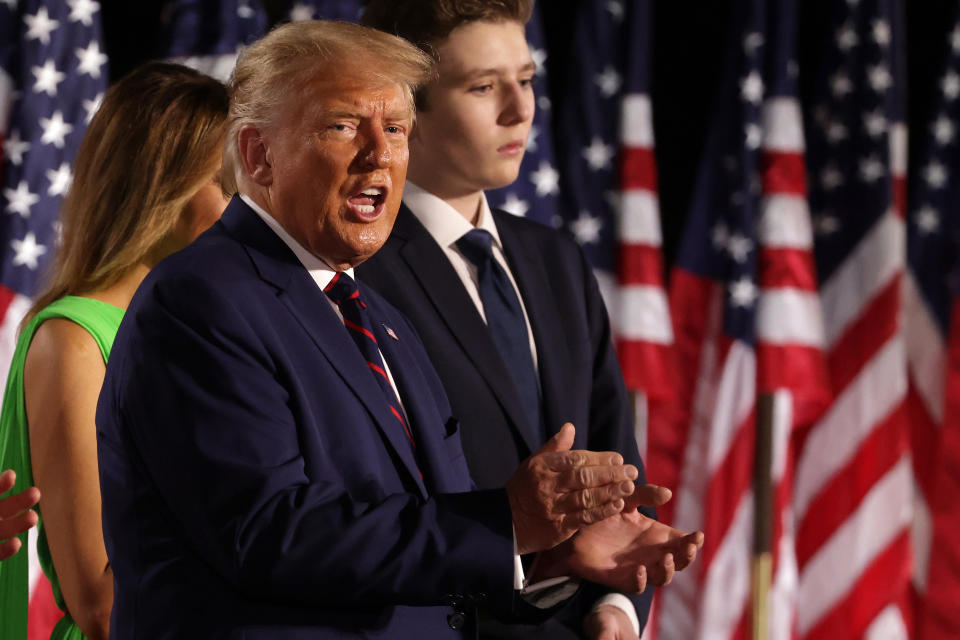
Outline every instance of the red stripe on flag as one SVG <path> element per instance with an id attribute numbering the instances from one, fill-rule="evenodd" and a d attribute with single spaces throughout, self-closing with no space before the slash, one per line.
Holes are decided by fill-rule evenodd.
<path id="1" fill-rule="evenodd" d="M 941 430 L 929 414 L 912 380 L 908 388 L 905 406 L 911 431 L 910 433 L 913 458 L 913 471 L 922 491 L 923 496 L 929 501 L 935 490 L 936 465 L 930 463 L 938 458 L 937 450 L 940 445 Z"/>
<path id="2" fill-rule="evenodd" d="M 759 391 L 772 391 L 778 389 L 789 389 L 793 396 L 793 409 L 794 425 L 810 425 L 821 416 L 832 400 L 832 394 L 827 382 L 829 378 L 825 361 L 822 351 L 815 347 L 796 345 L 774 345 L 760 341 L 756 348 L 758 368 L 757 377 Z"/>
<path id="3" fill-rule="evenodd" d="M 14 291 L 3 285 L 0 285 L 0 320 L 6 317 L 7 310 L 13 301 L 16 295 Z"/>
<path id="4" fill-rule="evenodd" d="M 806 249 L 778 248 L 762 248 L 760 252 L 760 266 L 759 279 L 762 288 L 792 288 L 810 292 L 816 292 L 818 287 L 813 257 L 810 251 Z"/>
<path id="5" fill-rule="evenodd" d="M 883 420 L 877 424 L 845 466 L 831 477 L 829 482 L 822 486 L 815 499 L 811 501 L 797 530 L 797 561 L 801 568 L 812 558 L 820 547 L 838 530 L 878 481 L 898 463 L 909 447 L 905 408 L 901 405 Z"/>
<path id="6" fill-rule="evenodd" d="M 671 346 L 644 341 L 620 339 L 617 343 L 617 354 L 627 389 L 642 389 L 650 400 L 668 400 L 675 395 L 675 371 L 671 363 L 673 355 Z"/>
<path id="7" fill-rule="evenodd" d="M 837 340 L 828 355 L 828 365 L 834 388 L 838 393 L 850 383 L 868 361 L 875 356 L 885 343 L 897 333 L 901 276 L 897 276 L 871 301 L 862 309 L 857 319 L 846 329 L 841 338 Z"/>
<path id="8" fill-rule="evenodd" d="M 656 191 L 657 179 L 657 173 L 655 157 L 652 149 L 637 147 L 626 147 L 621 150 L 621 190 L 638 189 Z"/>
<path id="9" fill-rule="evenodd" d="M 910 537 L 908 531 L 904 531 L 867 567 L 844 598 L 836 602 L 834 607 L 804 636 L 804 640 L 835 640 L 843 638 L 863 638 L 867 628 L 880 612 L 892 602 L 902 602 L 903 585 L 909 578 Z"/>
<path id="10" fill-rule="evenodd" d="M 663 286 L 663 263 L 660 248 L 647 245 L 633 244 L 624 244 L 619 247 L 619 279 L 621 285 L 638 284 Z"/>
<path id="11" fill-rule="evenodd" d="M 787 152 L 765 151 L 762 160 L 763 194 L 790 194 L 802 196 L 806 194 L 806 170 L 802 153 L 796 152 Z"/>
<path id="12" fill-rule="evenodd" d="M 64 614 L 57 606 L 54 597 L 51 584 L 42 572 L 37 578 L 37 582 L 28 605 L 28 613 L 27 640 L 49 640 L 53 630 Z"/>
<path id="13" fill-rule="evenodd" d="M 905 175 L 892 175 L 892 203 L 896 212 L 901 219 L 905 219 L 906 215 L 907 189 Z"/>

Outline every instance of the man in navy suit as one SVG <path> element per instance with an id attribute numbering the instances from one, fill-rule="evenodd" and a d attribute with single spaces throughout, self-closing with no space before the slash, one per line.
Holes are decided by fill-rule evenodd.
<path id="1" fill-rule="evenodd" d="M 191 246 L 155 267 L 135 295 L 114 343 L 97 414 L 105 541 L 116 581 L 111 638 L 456 638 L 472 633 L 474 612 L 480 604 L 504 617 L 550 615 L 552 608 L 523 586 L 517 554 L 544 551 L 537 576 L 577 575 L 600 578 L 633 591 L 664 581 L 695 558 L 698 539 L 629 519 L 637 471 L 618 454 L 571 450 L 575 430 L 569 426 L 516 469 L 505 489 L 475 491 L 462 455 L 459 427 L 418 336 L 403 316 L 372 291 L 353 282 L 352 269 L 383 245 L 397 212 L 407 164 L 407 136 L 413 124 L 412 90 L 430 73 L 430 61 L 413 47 L 392 36 L 349 24 L 314 22 L 285 25 L 243 51 L 231 85 L 231 124 L 226 159 L 240 190 L 218 223 Z"/>
<path id="2" fill-rule="evenodd" d="M 555 230 L 489 208 L 483 190 L 506 186 L 516 180 L 534 113 L 533 79 L 536 69 L 523 32 L 533 7 L 532 0 L 465 2 L 458 0 L 371 0 L 362 21 L 416 43 L 438 59 L 436 78 L 418 93 L 418 120 L 410 142 L 410 166 L 401 209 L 392 233 L 384 248 L 357 269 L 358 277 L 408 316 L 423 339 L 461 424 L 461 437 L 471 474 L 480 488 L 503 487 L 517 465 L 569 421 L 577 425 L 577 448 L 618 451 L 644 474 L 633 431 L 633 414 L 611 343 L 609 322 L 592 270 L 575 242 Z M 589 637 L 637 638 L 646 620 L 652 589 L 632 602 L 622 595 L 586 588 L 573 608 L 537 628 L 484 621 L 480 635 L 489 638 L 578 638 L 582 625 Z M 533 363 L 520 362 L 498 337 L 484 293 L 485 265 L 465 241 L 480 231 L 505 279 L 506 295 L 514 297 L 523 311 L 518 316 L 521 347 L 527 349 Z M 528 383 L 515 372 L 529 368 Z"/>

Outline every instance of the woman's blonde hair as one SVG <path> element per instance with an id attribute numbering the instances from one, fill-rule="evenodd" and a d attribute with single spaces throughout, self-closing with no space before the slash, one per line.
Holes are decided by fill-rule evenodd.
<path id="1" fill-rule="evenodd" d="M 298 98 L 301 88 L 313 80 L 328 75 L 340 74 L 367 83 L 372 87 L 400 84 L 403 88 L 409 103 L 413 106 L 413 92 L 430 79 L 434 61 L 408 42 L 395 36 L 351 23 L 318 20 L 285 24 L 276 28 L 241 52 L 229 83 L 230 101 L 230 118 L 228 135 L 224 153 L 224 175 L 230 171 L 239 179 L 242 167 L 237 146 L 237 135 L 245 124 L 261 128 L 270 126 L 283 105 Z"/>
<path id="2" fill-rule="evenodd" d="M 116 283 L 140 262 L 152 262 L 164 256 L 153 255 L 166 240 L 187 203 L 208 180 L 219 164 L 226 131 L 229 102 L 225 86 L 216 80 L 181 65 L 155 62 L 140 66 L 110 88 L 88 128 L 75 160 L 75 178 L 61 208 L 62 243 L 52 266 L 45 290 L 37 297 L 24 322 L 47 305 L 65 295 L 97 291 Z"/>

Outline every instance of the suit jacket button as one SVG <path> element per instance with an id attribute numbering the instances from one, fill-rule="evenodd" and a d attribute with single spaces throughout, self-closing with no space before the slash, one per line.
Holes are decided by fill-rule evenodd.
<path id="1" fill-rule="evenodd" d="M 463 628 L 466 622 L 466 618 L 464 614 L 460 612 L 455 612 L 448 615 L 447 618 L 448 626 L 453 630 L 459 630 Z"/>

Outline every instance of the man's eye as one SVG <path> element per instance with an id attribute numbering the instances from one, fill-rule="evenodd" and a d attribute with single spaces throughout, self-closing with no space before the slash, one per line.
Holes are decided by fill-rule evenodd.
<path id="1" fill-rule="evenodd" d="M 493 84 L 486 84 L 484 85 L 480 85 L 473 87 L 471 87 L 469 91 L 473 93 L 480 94 L 485 94 L 489 92 L 493 89 Z"/>
<path id="2" fill-rule="evenodd" d="M 395 125 L 391 125 L 386 127 L 385 129 L 388 133 L 395 134 L 403 134 L 403 128 Z"/>
<path id="3" fill-rule="evenodd" d="M 528 78 L 521 78 L 518 83 L 525 88 L 534 86 L 535 82 L 535 78 L 533 76 Z"/>

